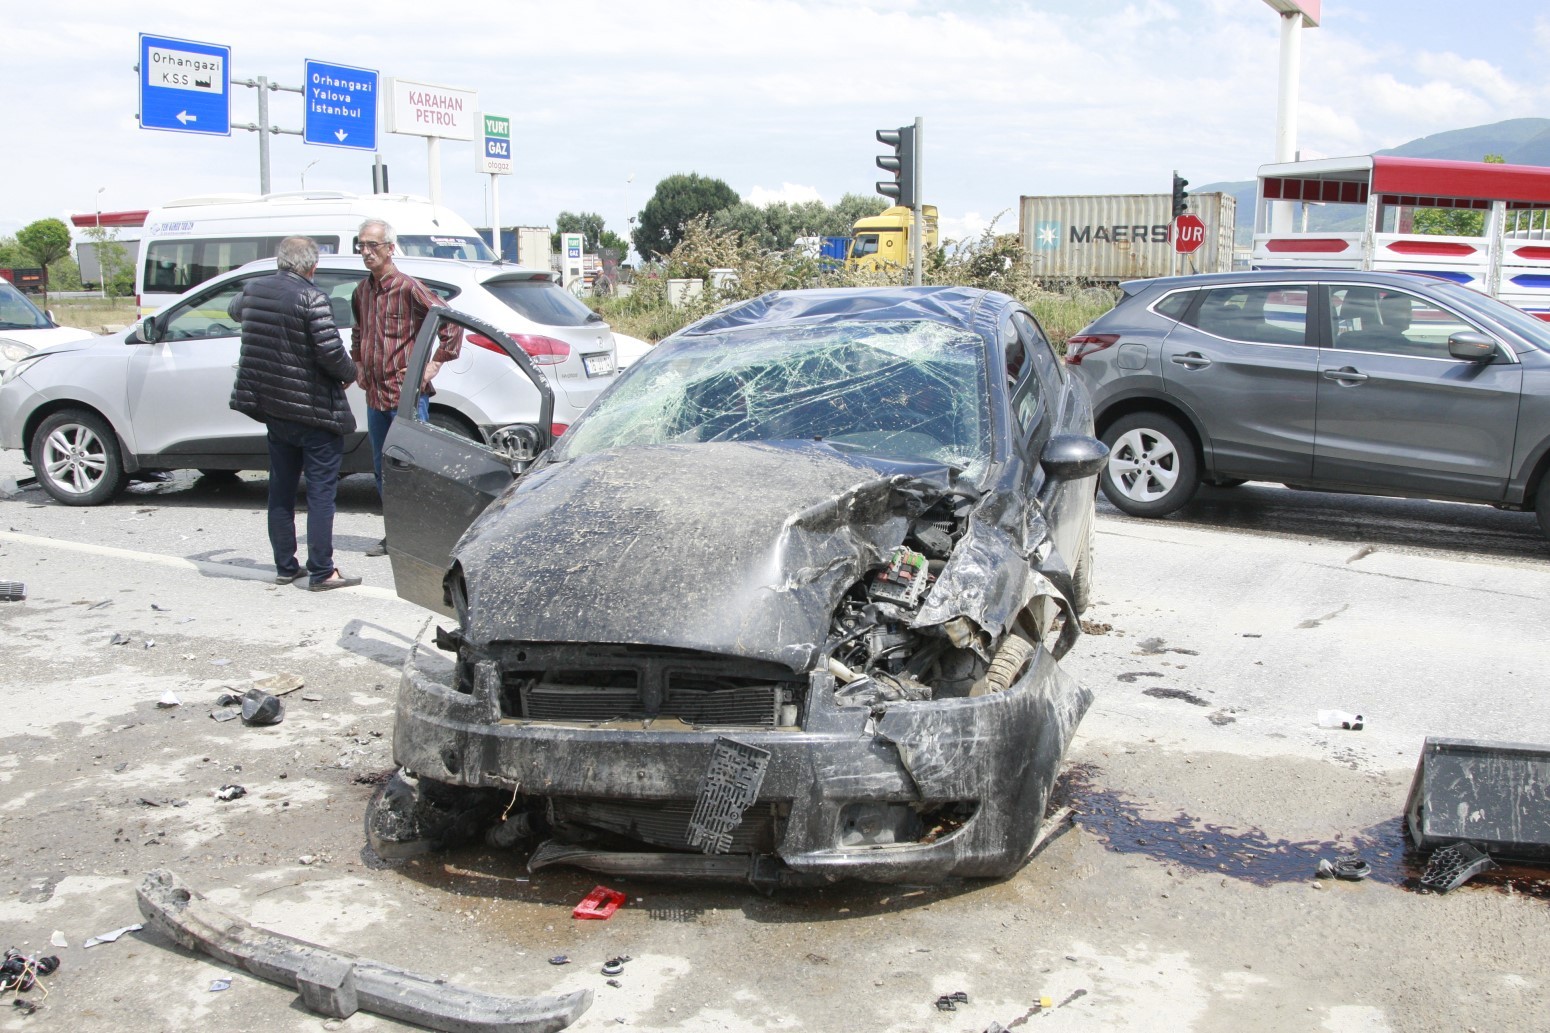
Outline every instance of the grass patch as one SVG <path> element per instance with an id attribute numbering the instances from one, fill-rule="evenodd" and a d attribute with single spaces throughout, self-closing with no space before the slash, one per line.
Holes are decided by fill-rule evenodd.
<path id="1" fill-rule="evenodd" d="M 133 297 L 119 298 L 50 298 L 48 307 L 57 323 L 96 332 L 108 332 L 104 328 L 115 327 L 121 328 L 134 324 L 139 318 L 138 308 Z"/>

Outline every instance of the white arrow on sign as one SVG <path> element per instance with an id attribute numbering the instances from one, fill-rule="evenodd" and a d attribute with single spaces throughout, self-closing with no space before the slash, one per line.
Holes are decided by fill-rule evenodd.
<path id="1" fill-rule="evenodd" d="M 338 141 L 342 142 L 346 139 L 348 134 L 343 130 L 341 129 L 336 131 L 335 135 Z"/>
<path id="2" fill-rule="evenodd" d="M 180 111 L 176 117 L 180 122 L 186 125 L 190 122 L 196 122 L 198 117 L 194 115 L 190 115 L 185 111 Z"/>

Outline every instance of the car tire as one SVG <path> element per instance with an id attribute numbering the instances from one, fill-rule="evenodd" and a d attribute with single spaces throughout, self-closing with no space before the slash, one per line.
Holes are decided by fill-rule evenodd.
<path id="1" fill-rule="evenodd" d="M 1199 487 L 1198 464 L 1192 440 L 1184 429 L 1171 418 L 1159 414 L 1142 412 L 1123 416 L 1106 429 L 1101 438 L 1111 451 L 1100 482 L 1104 495 L 1120 512 L 1139 517 L 1160 517 L 1174 512 L 1189 502 Z"/>
<path id="2" fill-rule="evenodd" d="M 128 483 L 116 434 L 103 418 L 87 410 L 63 410 L 47 417 L 38 428 L 31 441 L 30 456 L 39 485 L 59 503 L 74 506 L 92 506 L 102 504 L 117 496 Z"/>
<path id="3" fill-rule="evenodd" d="M 431 411 L 427 422 L 433 426 L 458 436 L 475 442 L 482 443 L 482 439 L 474 427 L 464 418 L 448 411 L 439 409 Z"/>
<path id="4" fill-rule="evenodd" d="M 1091 529 L 1087 537 L 1085 547 L 1072 576 L 1073 584 L 1073 608 L 1079 616 L 1087 611 L 1092 601 L 1094 539 L 1096 533 Z"/>
<path id="5" fill-rule="evenodd" d="M 1542 531 L 1546 537 L 1550 539 L 1550 472 L 1547 472 L 1542 478 L 1535 495 L 1535 510 L 1537 519 Z"/>
<path id="6" fill-rule="evenodd" d="M 1230 489 L 1239 487 L 1247 483 L 1247 479 L 1231 478 L 1219 478 L 1208 482 L 1212 487 L 1224 489 Z"/>

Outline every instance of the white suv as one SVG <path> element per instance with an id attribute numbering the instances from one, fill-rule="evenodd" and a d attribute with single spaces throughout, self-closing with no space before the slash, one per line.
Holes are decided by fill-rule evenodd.
<path id="1" fill-rule="evenodd" d="M 251 279 L 274 272 L 274 260 L 252 263 L 204 283 L 126 333 L 44 348 L 18 361 L 0 378 L 0 447 L 24 449 L 42 487 L 60 503 L 91 506 L 111 500 L 137 471 L 183 469 L 226 471 L 268 468 L 264 425 L 228 408 L 241 332 L 227 313 L 229 303 Z M 615 377 L 615 344 L 608 324 L 554 282 L 551 273 L 500 264 L 400 257 L 394 263 L 459 310 L 508 332 L 546 376 L 554 391 L 553 431 L 560 434 Z M 458 360 L 443 367 L 432 384 L 431 423 L 474 440 L 496 441 L 502 428 L 538 421 L 539 391 L 496 343 L 469 332 Z M 357 256 L 322 256 L 314 281 L 331 298 L 335 319 L 347 344 L 351 333 L 350 295 L 367 272 Z M 363 392 L 353 385 L 347 393 L 359 427 L 345 442 L 344 472 L 370 471 Z"/>

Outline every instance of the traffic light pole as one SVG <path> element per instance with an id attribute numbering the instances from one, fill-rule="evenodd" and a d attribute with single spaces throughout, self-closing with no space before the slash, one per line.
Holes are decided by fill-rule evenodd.
<path id="1" fill-rule="evenodd" d="M 913 145 L 914 149 L 914 182 L 913 231 L 912 235 L 913 285 L 922 286 L 923 258 L 923 237 L 925 229 L 924 206 L 921 199 L 924 193 L 922 184 L 923 128 L 923 117 L 917 116 L 914 121 Z"/>

